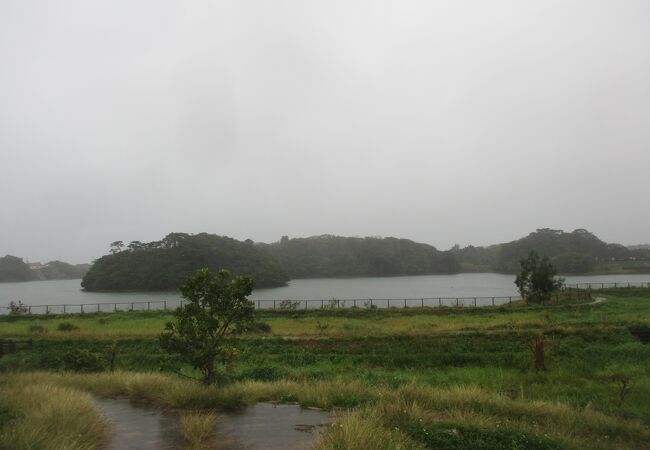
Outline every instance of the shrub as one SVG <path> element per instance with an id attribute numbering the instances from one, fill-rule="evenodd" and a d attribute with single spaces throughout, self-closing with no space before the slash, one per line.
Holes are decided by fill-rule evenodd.
<path id="1" fill-rule="evenodd" d="M 105 370 L 107 364 L 101 354 L 90 351 L 86 349 L 73 349 L 64 355 L 63 361 L 64 359 L 65 369 L 77 372 L 97 372 Z"/>
<path id="2" fill-rule="evenodd" d="M 20 301 L 19 300 L 17 304 L 15 301 L 10 301 L 9 306 L 9 314 L 12 315 L 23 315 L 28 313 L 29 311 L 28 307 L 25 305 Z"/>
<path id="3" fill-rule="evenodd" d="M 59 331 L 74 331 L 79 329 L 79 327 L 69 322 L 61 322 L 57 327 L 58 332 Z"/>
<path id="4" fill-rule="evenodd" d="M 534 366 L 536 370 L 546 370 L 545 349 L 547 345 L 543 335 L 540 335 L 533 340 L 531 344 L 531 350 L 533 354 L 533 358 Z"/>
<path id="5" fill-rule="evenodd" d="M 242 373 L 242 377 L 248 379 L 259 381 L 273 381 L 282 378 L 282 374 L 280 370 L 276 367 L 272 366 L 261 366 L 259 367 L 255 367 L 245 371 Z"/>
<path id="6" fill-rule="evenodd" d="M 28 328 L 28 331 L 34 333 L 45 333 L 46 331 L 45 327 L 38 321 L 34 321 Z"/>
<path id="7" fill-rule="evenodd" d="M 247 331 L 254 333 L 267 333 L 271 332 L 271 325 L 265 322 L 254 322 Z"/>
<path id="8" fill-rule="evenodd" d="M 284 300 L 279 303 L 279 308 L 285 310 L 296 310 L 299 306 L 301 301 Z"/>

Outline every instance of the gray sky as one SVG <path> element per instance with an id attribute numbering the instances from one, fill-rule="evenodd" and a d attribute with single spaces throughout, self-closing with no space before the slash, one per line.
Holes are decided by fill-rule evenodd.
<path id="1" fill-rule="evenodd" d="M 172 231 L 209 232 L 260 241 L 319 234 L 403 236 L 445 249 L 456 243 L 480 245 L 512 240 L 540 227 L 589 229 L 605 240 L 630 244 L 650 241 L 650 4 L 647 0 L 431 1 L 306 1 L 60 1 L 0 0 L 0 252 L 41 260 L 60 259 L 81 263 L 106 253 L 111 240 L 155 240 Z"/>

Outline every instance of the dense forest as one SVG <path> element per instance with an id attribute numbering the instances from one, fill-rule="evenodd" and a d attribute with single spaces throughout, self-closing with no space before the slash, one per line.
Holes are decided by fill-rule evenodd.
<path id="1" fill-rule="evenodd" d="M 171 233 L 161 240 L 147 243 L 135 241 L 125 245 L 119 240 L 111 244 L 111 253 L 96 260 L 91 268 L 82 279 L 82 287 L 89 291 L 152 291 L 177 289 L 191 273 L 200 268 L 207 268 L 214 271 L 225 268 L 237 275 L 249 275 L 253 277 L 257 287 L 271 287 L 285 285 L 289 278 L 279 265 L 268 252 L 253 245 L 252 241 L 243 242 L 230 238 L 204 233 L 194 235 L 183 233 Z"/>
<path id="2" fill-rule="evenodd" d="M 462 249 L 456 246 L 452 250 L 460 263 L 462 271 L 494 271 L 504 273 L 514 273 L 518 269 L 520 260 L 532 250 L 549 257 L 560 273 L 623 272 L 650 273 L 650 250 L 646 248 L 628 248 L 619 244 L 607 244 L 585 229 L 579 229 L 569 232 L 545 228 L 539 229 L 525 237 L 511 242 L 485 247 L 468 246 Z"/>
<path id="3" fill-rule="evenodd" d="M 61 261 L 51 261 L 37 268 L 32 268 L 19 257 L 7 255 L 4 257 L 0 257 L 0 282 L 32 281 L 39 280 L 68 279 L 75 279 L 82 278 L 90 266 L 89 264 L 72 265 Z"/>
<path id="4" fill-rule="evenodd" d="M 291 278 L 383 276 L 436 274 L 457 273 L 460 267 L 454 253 L 440 251 L 430 245 L 419 243 L 406 239 L 366 237 L 347 237 L 324 235 L 312 237 L 291 239 L 284 237 L 278 242 L 271 244 L 255 244 L 258 246 L 267 249 Z"/>
<path id="5" fill-rule="evenodd" d="M 206 267 L 213 270 L 225 268 L 237 274 L 254 276 L 257 287 L 283 286 L 289 279 L 300 278 L 385 276 L 439 274 L 466 272 L 488 272 L 515 273 L 521 260 L 531 249 L 549 257 L 560 273 L 571 274 L 594 273 L 650 273 L 650 247 L 641 245 L 632 247 L 605 243 L 587 230 L 579 229 L 569 232 L 545 228 L 539 229 L 525 237 L 511 242 L 483 247 L 470 246 L 442 251 L 430 245 L 405 239 L 370 237 L 345 237 L 329 235 L 290 239 L 286 236 L 274 243 L 255 243 L 250 240 L 240 241 L 227 237 L 204 233 L 199 234 L 171 233 L 162 240 L 146 243 L 134 241 L 126 245 L 120 241 L 112 242 L 109 254 L 98 259 L 89 270 L 89 265 L 71 265 L 56 260 L 38 268 L 31 268 L 20 258 L 8 255 L 0 259 L 0 281 L 22 281 L 76 278 L 83 276 L 82 288 L 94 291 L 147 291 L 176 289 L 195 269 Z"/>

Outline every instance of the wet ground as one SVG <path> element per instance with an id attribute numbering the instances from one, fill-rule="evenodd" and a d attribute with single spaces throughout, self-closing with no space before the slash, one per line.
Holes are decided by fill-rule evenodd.
<path id="1" fill-rule="evenodd" d="M 156 408 L 131 402 L 127 399 L 96 399 L 102 412 L 110 421 L 113 427 L 111 437 L 103 450 L 165 450 L 182 448 L 183 440 L 179 430 L 179 424 L 178 415 L 171 413 L 167 413 Z"/>
<path id="2" fill-rule="evenodd" d="M 320 433 L 333 419 L 326 411 L 302 408 L 297 405 L 278 405 L 267 403 L 259 403 L 240 411 L 220 415 L 216 423 L 212 448 L 220 450 L 299 450 L 312 448 Z M 177 414 L 160 410 L 156 408 L 131 402 L 126 399 L 96 399 L 103 413 L 114 424 L 111 438 L 104 447 L 105 450 L 162 450 L 183 448 L 183 440 L 179 430 L 179 422 Z"/>
<path id="3" fill-rule="evenodd" d="M 308 449 L 313 446 L 322 430 L 333 421 L 326 411 L 314 409 L 306 409 L 296 405 L 278 405 L 266 403 L 259 403 L 240 412 L 221 416 L 217 422 L 215 440 L 216 448 L 220 450 L 249 450 L 276 449 L 297 450 Z"/>

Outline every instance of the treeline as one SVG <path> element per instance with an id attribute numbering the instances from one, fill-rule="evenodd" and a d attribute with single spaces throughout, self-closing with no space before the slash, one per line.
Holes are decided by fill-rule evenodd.
<path id="1" fill-rule="evenodd" d="M 22 258 L 10 255 L 0 257 L 0 282 L 36 281 L 37 280 L 74 279 L 82 278 L 89 268 L 90 264 L 84 264 L 74 265 L 60 261 L 51 261 L 40 267 L 32 269 Z"/>
<path id="2" fill-rule="evenodd" d="M 631 249 L 619 244 L 609 244 L 602 241 L 592 233 L 584 229 L 578 229 L 571 232 L 545 228 L 536 231 L 523 238 L 507 243 L 483 247 L 468 246 L 462 249 L 456 246 L 452 250 L 460 263 L 462 271 L 494 271 L 504 273 L 515 273 L 519 266 L 519 261 L 532 250 L 548 257 L 560 273 L 587 273 L 596 271 L 609 272 L 629 272 L 646 273 L 650 272 L 650 250 L 642 248 Z"/>
<path id="3" fill-rule="evenodd" d="M 81 284 L 84 289 L 90 291 L 149 291 L 174 290 L 184 283 L 188 276 L 200 268 L 207 268 L 214 271 L 225 268 L 237 275 L 249 275 L 253 277 L 257 287 L 272 287 L 285 285 L 289 278 L 279 265 L 268 252 L 253 245 L 252 241 L 242 242 L 231 238 L 204 233 L 194 235 L 183 233 L 171 233 L 161 240 L 145 243 L 134 241 L 126 245 L 119 240 L 111 244 L 111 252 L 95 261 L 93 265 L 83 278 Z"/>
<path id="4" fill-rule="evenodd" d="M 406 239 L 367 237 L 363 238 L 324 235 L 315 237 L 290 239 L 285 236 L 278 242 L 270 244 L 255 244 L 259 247 L 266 249 L 279 263 L 291 278 L 347 277 L 413 275 L 457 273 L 461 268 L 455 255 L 449 251 L 439 251 L 435 247 Z"/>
<path id="5" fill-rule="evenodd" d="M 463 272 L 488 272 L 515 273 L 519 266 L 519 261 L 532 250 L 549 257 L 560 273 L 650 273 L 650 250 L 646 248 L 628 248 L 618 244 L 605 243 L 586 230 L 580 229 L 570 232 L 548 229 L 540 229 L 525 237 L 511 242 L 485 247 L 454 247 L 443 252 L 432 246 L 405 239 L 369 237 L 345 237 L 328 235 L 290 239 L 286 236 L 271 244 L 240 241 L 227 237 L 204 233 L 198 234 L 172 233 L 159 241 L 146 242 L 133 241 L 127 244 L 121 241 L 112 242 L 109 254 L 98 259 L 82 279 L 82 288 L 91 291 L 142 291 L 175 290 L 193 271 L 204 267 L 214 270 L 225 268 L 237 275 L 249 275 L 254 277 L 257 288 L 281 286 L 293 278 L 394 276 L 403 275 L 447 274 Z M 46 278 L 70 276 L 59 263 L 50 263 L 38 272 L 31 270 L 18 258 L 8 256 L 0 260 L 0 280 L 33 280 L 37 273 Z"/>

